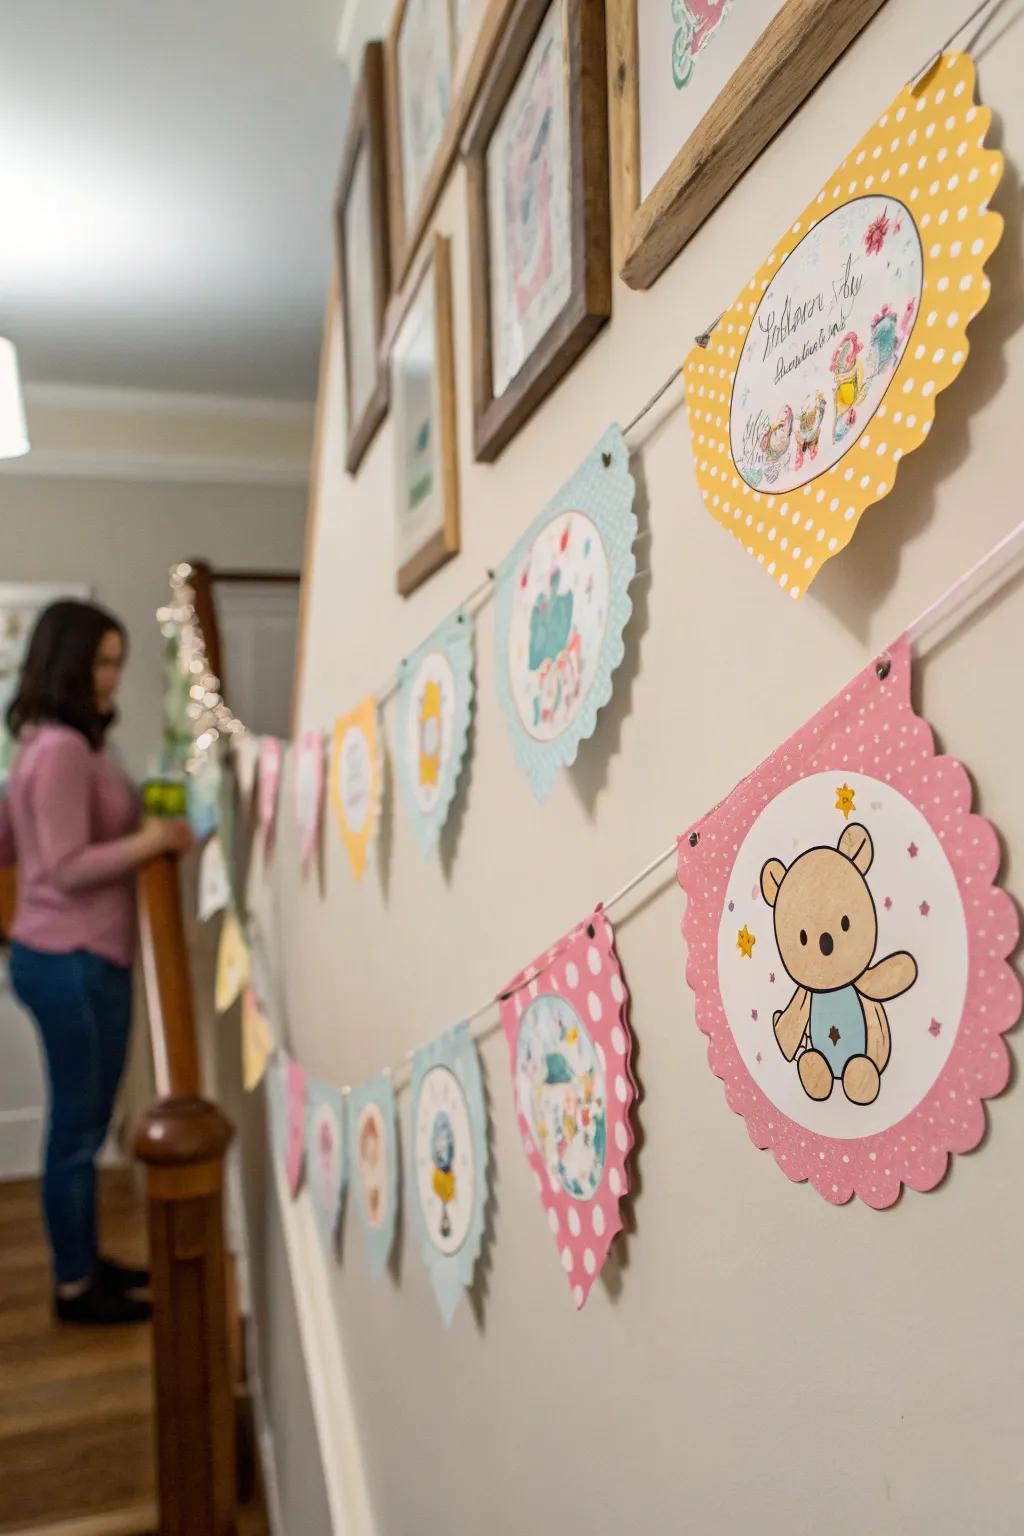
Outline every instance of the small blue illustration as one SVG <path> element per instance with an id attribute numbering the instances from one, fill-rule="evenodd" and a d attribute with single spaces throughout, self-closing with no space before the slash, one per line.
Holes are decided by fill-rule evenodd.
<path id="1" fill-rule="evenodd" d="M 519 1102 L 554 1188 L 580 1200 L 590 1200 L 599 1188 L 604 1172 L 607 1142 L 604 1070 L 590 1035 L 574 1007 L 559 995 L 543 994 L 531 1002 L 520 1019 L 516 1045 L 516 1087 Z"/>
<path id="2" fill-rule="evenodd" d="M 465 755 L 474 695 L 473 664 L 473 628 L 469 615 L 461 607 L 401 664 L 396 732 L 398 784 L 421 851 L 425 857 L 436 845 L 454 799 Z"/>
<path id="3" fill-rule="evenodd" d="M 337 1229 L 347 1174 L 344 1103 L 344 1096 L 337 1088 L 310 1078 L 307 1082 L 306 1147 L 306 1182 L 310 1192 L 320 1231 L 325 1243 L 330 1243 Z"/>
<path id="4" fill-rule="evenodd" d="M 483 1238 L 487 1192 L 487 1136 L 485 1103 L 478 1053 L 467 1024 L 461 1024 L 414 1053 L 412 1068 L 410 1135 L 412 1152 L 407 1164 L 408 1198 L 416 1231 L 445 1325 L 449 1325 L 464 1289 L 471 1285 Z"/>
<path id="5" fill-rule="evenodd" d="M 581 742 L 593 734 L 598 712 L 611 698 L 612 676 L 624 655 L 623 631 L 633 609 L 628 589 L 637 569 L 632 548 L 638 525 L 633 509 L 635 485 L 628 466 L 628 452 L 619 426 L 612 426 L 510 552 L 498 572 L 496 630 L 498 692 L 518 762 L 528 772 L 535 796 L 541 800 L 552 790 L 559 768 L 574 762 Z"/>
<path id="6" fill-rule="evenodd" d="M 393 1243 L 398 1205 L 398 1151 L 394 1093 L 390 1074 L 383 1073 L 350 1090 L 346 1118 L 348 1160 L 354 1192 L 354 1200 L 364 1232 L 370 1272 L 377 1276 L 384 1271 Z"/>

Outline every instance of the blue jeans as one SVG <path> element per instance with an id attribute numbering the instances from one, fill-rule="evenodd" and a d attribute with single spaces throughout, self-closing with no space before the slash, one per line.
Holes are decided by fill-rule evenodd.
<path id="1" fill-rule="evenodd" d="M 43 1184 L 43 1203 L 58 1285 L 92 1277 L 98 1264 L 95 1157 L 105 1141 L 125 1061 L 131 1021 L 132 971 L 83 950 L 53 955 L 13 943 L 8 971 L 14 993 L 36 1022 L 46 1056 L 49 1084 L 49 1112 Z"/>

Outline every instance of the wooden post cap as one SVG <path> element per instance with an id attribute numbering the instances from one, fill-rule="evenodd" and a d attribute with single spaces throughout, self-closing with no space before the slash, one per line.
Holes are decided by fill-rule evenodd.
<path id="1" fill-rule="evenodd" d="M 158 1167 L 175 1167 L 222 1160 L 234 1135 L 234 1127 L 216 1105 L 196 1097 L 178 1097 L 160 1100 L 142 1118 L 137 1128 L 134 1143 L 135 1155 L 145 1164 Z"/>

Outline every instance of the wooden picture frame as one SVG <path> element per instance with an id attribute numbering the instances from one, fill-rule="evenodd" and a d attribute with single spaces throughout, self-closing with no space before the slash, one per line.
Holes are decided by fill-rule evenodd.
<path id="1" fill-rule="evenodd" d="M 397 0 L 385 46 L 386 115 L 390 179 L 390 217 L 392 268 L 398 284 L 405 279 L 439 197 L 455 155 L 464 126 L 488 66 L 505 29 L 516 0 L 469 0 L 466 17 L 473 22 L 465 48 L 456 46 L 455 13 L 460 0 L 435 0 L 448 17 L 451 94 L 445 124 L 415 207 L 406 207 L 404 172 L 405 161 L 401 123 L 402 90 L 400 40 L 412 0 Z"/>
<path id="2" fill-rule="evenodd" d="M 362 67 L 351 108 L 334 208 L 339 298 L 343 329 L 346 406 L 346 470 L 354 475 L 389 407 L 389 370 L 381 345 L 390 290 L 390 261 L 384 103 L 384 64 L 382 43 L 370 41 L 364 51 Z M 350 239 L 360 230 L 359 251 L 349 250 Z M 369 279 L 371 293 L 364 291 Z"/>
<path id="3" fill-rule="evenodd" d="M 652 284 L 876 12 L 885 0 L 785 0 L 645 197 L 641 185 L 641 120 L 638 0 L 608 0 L 608 79 L 612 158 L 612 201 L 616 269 L 630 287 L 645 289 Z"/>
<path id="4" fill-rule="evenodd" d="M 459 499 L 450 239 L 436 233 L 411 273 L 388 330 L 395 453 L 395 537 L 397 590 L 405 597 L 458 552 L 460 545 Z M 424 516 L 425 498 L 434 500 Z M 422 359 L 430 358 L 426 376 Z"/>
<path id="5" fill-rule="evenodd" d="M 493 461 L 596 336 L 611 315 L 611 257 L 609 221 L 607 99 L 605 84 L 605 20 L 603 0 L 518 0 L 463 141 L 468 181 L 474 410 L 474 450 L 477 461 Z M 541 38 L 555 10 L 564 52 L 561 63 L 567 93 L 566 124 L 568 159 L 569 286 L 567 299 L 500 390 L 495 393 L 495 349 L 493 328 L 491 219 L 489 210 L 488 151 L 506 109 L 531 63 L 535 43 Z"/>

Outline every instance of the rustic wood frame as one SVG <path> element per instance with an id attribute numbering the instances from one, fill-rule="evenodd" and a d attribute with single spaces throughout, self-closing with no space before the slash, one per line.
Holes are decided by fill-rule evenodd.
<path id="1" fill-rule="evenodd" d="M 370 41 L 364 51 L 361 72 L 352 103 L 334 207 L 334 219 L 339 295 L 343 327 L 347 417 L 346 470 L 354 475 L 389 406 L 389 369 L 380 348 L 390 290 L 390 255 L 388 225 L 387 161 L 384 103 L 384 71 L 383 44 Z M 353 415 L 351 376 L 351 354 L 347 279 L 348 265 L 345 236 L 345 213 L 359 156 L 364 150 L 369 158 L 369 171 L 375 336 L 378 350 L 376 380 L 361 414 Z"/>
<path id="2" fill-rule="evenodd" d="M 405 209 L 399 99 L 398 41 L 408 0 L 397 0 L 385 47 L 386 119 L 390 177 L 390 218 L 392 265 L 396 282 L 401 283 L 407 275 L 439 197 L 458 146 L 461 134 L 491 59 L 505 29 L 516 0 L 488 0 L 486 12 L 479 25 L 472 51 L 460 78 L 456 76 L 449 3 L 449 47 L 452 54 L 452 96 L 448 118 L 416 210 Z"/>
<path id="3" fill-rule="evenodd" d="M 436 345 L 435 378 L 437 388 L 439 424 L 438 470 L 443 507 L 443 524 L 416 553 L 396 569 L 396 586 L 401 596 L 407 596 L 460 550 L 460 534 L 453 309 L 450 239 L 435 232 L 431 242 L 422 252 L 389 321 L 388 352 L 390 369 L 395 341 L 423 283 L 431 280 L 434 284 Z"/>
<path id="4" fill-rule="evenodd" d="M 640 120 L 637 6 L 640 0 L 608 0 L 608 82 L 611 130 L 613 226 L 616 269 L 629 286 L 645 290 L 652 284 L 876 12 L 885 0 L 789 0 L 770 22 L 648 196 L 640 201 Z"/>
<path id="5" fill-rule="evenodd" d="M 462 144 L 467 167 L 470 250 L 475 459 L 492 462 L 584 351 L 611 315 L 611 256 L 609 222 L 607 103 L 605 84 L 604 0 L 519 0 Z M 500 397 L 493 394 L 490 270 L 490 236 L 487 205 L 486 152 L 493 130 L 519 77 L 527 55 L 552 3 L 562 5 L 568 67 L 572 265 L 571 292 L 565 305 Z"/>

